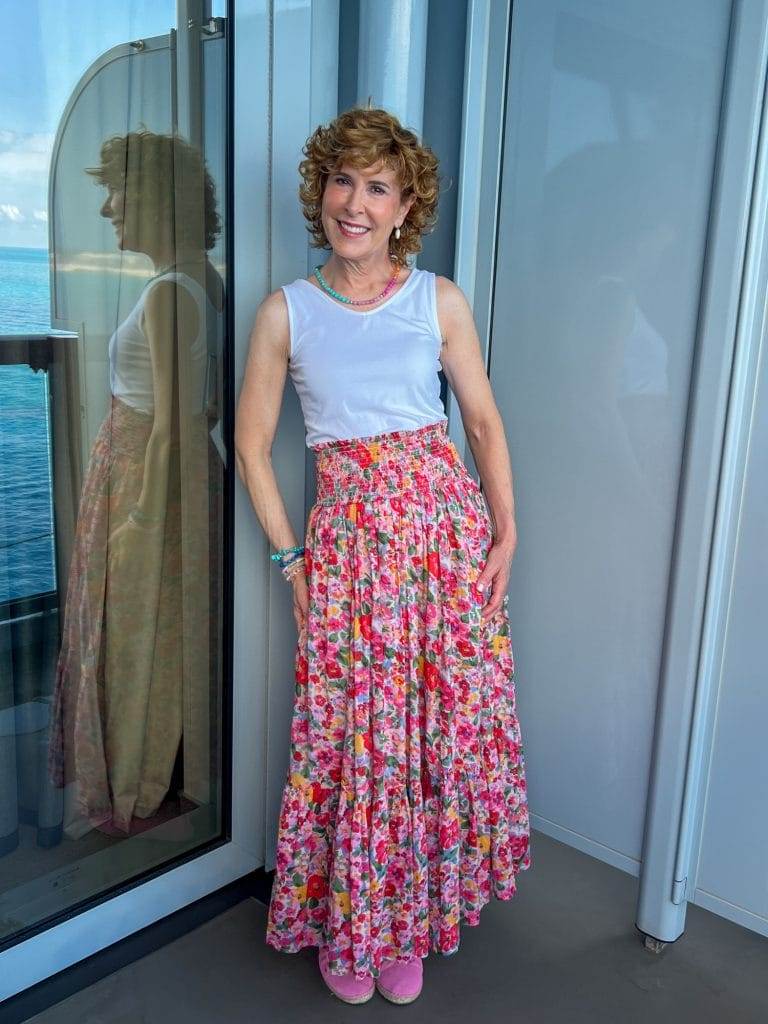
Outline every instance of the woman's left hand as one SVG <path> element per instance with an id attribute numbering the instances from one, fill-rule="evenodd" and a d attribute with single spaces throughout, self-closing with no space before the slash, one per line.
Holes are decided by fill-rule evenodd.
<path id="1" fill-rule="evenodd" d="M 485 623 L 499 610 L 506 595 L 512 561 L 516 545 L 516 537 L 510 541 L 495 541 L 489 551 L 485 565 L 476 582 L 476 586 L 479 591 L 486 594 L 486 588 L 490 588 L 487 601 L 480 611 Z"/>
<path id="2" fill-rule="evenodd" d="M 109 546 L 111 547 L 120 545 L 122 541 L 127 541 L 132 538 L 139 541 L 147 536 L 148 531 L 152 528 L 137 523 L 128 516 L 125 521 L 113 530 L 108 539 Z"/>

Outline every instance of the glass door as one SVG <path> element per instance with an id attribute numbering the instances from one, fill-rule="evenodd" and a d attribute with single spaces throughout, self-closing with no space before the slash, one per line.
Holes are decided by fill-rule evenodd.
<path id="1" fill-rule="evenodd" d="M 13 950 L 108 897 L 191 861 L 230 839 L 227 610 L 229 606 L 227 424 L 232 399 L 229 378 L 228 42 L 226 4 L 167 0 L 39 0 L 14 6 L 4 30 L 0 116 L 0 974 L 7 979 L 0 999 L 18 989 Z M 230 858 L 229 867 L 208 881 L 215 888 L 248 869 Z M 182 903 L 194 897 L 194 886 L 177 894 Z"/>

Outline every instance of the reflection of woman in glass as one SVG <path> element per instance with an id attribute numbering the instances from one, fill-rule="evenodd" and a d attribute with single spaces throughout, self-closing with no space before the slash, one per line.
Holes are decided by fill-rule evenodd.
<path id="1" fill-rule="evenodd" d="M 223 284 L 206 256 L 220 228 L 213 185 L 200 153 L 182 139 L 141 130 L 109 139 L 101 146 L 100 167 L 88 170 L 109 191 L 100 213 L 113 223 L 119 248 L 147 254 L 156 269 L 127 318 L 116 328 L 109 345 L 111 404 L 94 442 L 80 500 L 55 689 L 49 767 L 54 783 L 70 787 L 65 827 L 73 839 L 97 824 L 107 831 L 130 832 L 132 817 L 147 819 L 156 813 L 168 790 L 182 730 L 182 672 L 191 648 L 207 632 L 208 436 L 209 354 L 215 353 L 222 323 Z M 201 655 L 207 679 L 207 642 Z"/>

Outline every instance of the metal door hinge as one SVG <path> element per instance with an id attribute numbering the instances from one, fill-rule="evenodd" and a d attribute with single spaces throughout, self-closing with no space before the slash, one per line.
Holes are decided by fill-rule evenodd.
<path id="1" fill-rule="evenodd" d="M 681 880 L 676 880 L 673 882 L 672 893 L 672 903 L 679 906 L 685 899 L 687 880 L 687 876 Z"/>

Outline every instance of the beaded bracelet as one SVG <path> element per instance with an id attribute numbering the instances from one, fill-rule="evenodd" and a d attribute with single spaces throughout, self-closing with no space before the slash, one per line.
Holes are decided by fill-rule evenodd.
<path id="1" fill-rule="evenodd" d="M 304 559 L 304 554 L 301 552 L 290 556 L 287 556 L 281 560 L 280 565 L 281 570 L 284 571 L 296 564 Z"/>
<path id="2" fill-rule="evenodd" d="M 149 514 L 143 511 L 136 505 L 130 511 L 127 518 L 136 525 L 143 527 L 155 527 L 160 525 L 163 520 L 162 516 Z"/>
<path id="3" fill-rule="evenodd" d="M 300 556 L 283 569 L 283 574 L 288 581 L 292 582 L 294 576 L 301 572 L 305 572 L 305 564 L 303 556 Z"/>
<path id="4" fill-rule="evenodd" d="M 299 545 L 299 546 L 283 548 L 276 551 L 269 557 L 274 561 L 278 561 L 283 558 L 283 556 L 290 553 L 299 552 L 304 553 L 304 547 Z"/>
<path id="5" fill-rule="evenodd" d="M 295 547 L 281 549 L 270 556 L 272 560 L 279 562 L 281 570 L 286 579 L 290 581 L 297 572 L 304 567 L 304 554 L 305 548 L 299 545 Z"/>
<path id="6" fill-rule="evenodd" d="M 280 568 L 285 569 L 294 562 L 304 557 L 304 549 L 302 548 L 287 554 L 281 554 L 279 561 Z"/>

